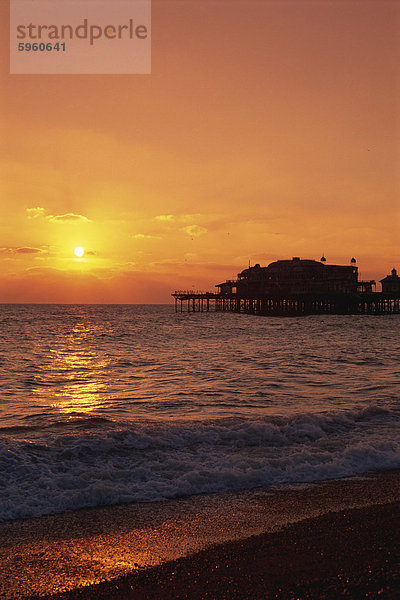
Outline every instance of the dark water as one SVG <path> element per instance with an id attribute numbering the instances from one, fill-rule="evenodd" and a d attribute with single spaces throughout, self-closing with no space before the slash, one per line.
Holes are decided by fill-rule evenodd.
<path id="1" fill-rule="evenodd" d="M 175 314 L 171 306 L 61 306 L 1 305 L 0 310 L 0 519 L 34 516 L 82 507 L 134 501 L 151 501 L 183 495 L 249 488 L 261 485 L 308 482 L 400 467 L 399 433 L 400 429 L 400 318 L 396 316 L 314 316 L 298 318 L 263 318 L 225 313 Z"/>

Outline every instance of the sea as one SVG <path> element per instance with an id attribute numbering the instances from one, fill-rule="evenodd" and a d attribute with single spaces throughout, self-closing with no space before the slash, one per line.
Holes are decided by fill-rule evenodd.
<path id="1" fill-rule="evenodd" d="M 0 521 L 19 519 L 121 503 L 152 502 L 186 496 L 252 489 L 261 486 L 291 486 L 400 468 L 400 316 L 332 315 L 293 317 L 263 317 L 231 313 L 176 313 L 171 305 L 4 305 L 0 306 Z"/>

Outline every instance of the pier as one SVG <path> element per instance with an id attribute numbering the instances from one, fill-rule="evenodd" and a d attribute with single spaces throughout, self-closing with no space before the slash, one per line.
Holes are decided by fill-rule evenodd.
<path id="1" fill-rule="evenodd" d="M 188 312 L 208 312 L 211 310 L 217 311 L 217 299 L 219 298 L 220 294 L 210 292 L 190 291 L 175 291 L 172 295 L 175 300 L 175 312 L 183 312 L 184 310 Z M 178 305 L 180 307 L 179 311 Z"/>
<path id="2" fill-rule="evenodd" d="M 175 291 L 172 295 L 175 300 L 175 312 L 231 312 L 264 316 L 296 316 L 318 314 L 328 314 L 353 315 L 362 314 L 377 315 L 400 314 L 400 297 L 393 294 L 387 294 L 376 292 L 357 294 L 301 294 L 282 297 L 277 296 L 261 297 L 239 297 L 235 294 L 225 294 L 206 292 Z"/>
<path id="3" fill-rule="evenodd" d="M 377 315 L 400 314 L 400 278 L 395 269 L 381 281 L 382 292 L 375 292 L 376 284 L 375 280 L 359 281 L 355 257 L 351 258 L 350 265 L 327 265 L 324 255 L 319 262 L 312 260 L 301 260 L 298 256 L 288 260 L 275 261 L 266 267 L 258 265 L 250 266 L 239 273 L 236 279 L 229 279 L 222 283 L 216 285 L 218 292 L 205 292 L 190 290 L 173 292 L 176 312 L 230 312 L 260 315 L 292 316 L 318 314 L 332 314 L 351 315 L 362 314 Z"/>

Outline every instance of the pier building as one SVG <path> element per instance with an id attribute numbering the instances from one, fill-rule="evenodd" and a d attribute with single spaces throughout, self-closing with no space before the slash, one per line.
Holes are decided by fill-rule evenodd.
<path id="1" fill-rule="evenodd" d="M 358 284 L 358 268 L 353 264 L 348 266 L 328 265 L 323 261 L 307 260 L 302 260 L 298 257 L 293 257 L 292 260 L 280 260 L 273 262 L 265 267 L 261 267 L 259 263 L 238 273 L 237 280 L 217 285 L 221 293 L 231 293 L 236 287 L 236 293 L 244 297 L 258 296 L 304 294 L 337 293 L 356 293 Z"/>
<path id="2" fill-rule="evenodd" d="M 382 287 L 382 293 L 395 294 L 400 295 L 400 277 L 397 273 L 396 269 L 393 267 L 391 274 L 385 277 L 384 279 L 380 280 Z"/>

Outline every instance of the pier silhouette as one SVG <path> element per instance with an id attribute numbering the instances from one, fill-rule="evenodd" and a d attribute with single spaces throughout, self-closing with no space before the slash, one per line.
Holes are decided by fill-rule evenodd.
<path id="1" fill-rule="evenodd" d="M 351 258 L 350 265 L 329 265 L 324 255 L 319 262 L 314 260 L 305 260 L 295 257 L 290 260 L 280 260 L 263 267 L 258 264 L 249 267 L 238 273 L 237 277 L 216 285 L 218 292 L 206 292 L 190 290 L 176 290 L 172 295 L 175 300 L 175 311 L 202 312 L 231 312 L 261 315 L 289 316 L 319 314 L 339 314 L 343 315 L 360 314 L 382 315 L 387 314 L 400 314 L 400 279 L 395 268 L 390 275 L 381 280 L 382 291 L 377 293 L 375 280 L 362 281 L 358 279 L 358 269 L 355 258 Z"/>

